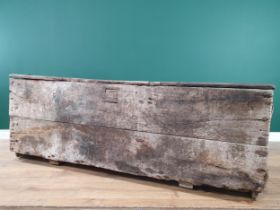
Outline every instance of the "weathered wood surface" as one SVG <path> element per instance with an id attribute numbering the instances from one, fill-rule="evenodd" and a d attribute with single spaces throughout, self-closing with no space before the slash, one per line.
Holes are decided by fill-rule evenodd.
<path id="1" fill-rule="evenodd" d="M 126 83 L 100 82 L 89 80 L 58 79 L 45 77 L 13 76 L 10 83 L 11 149 L 18 153 L 40 156 L 48 159 L 90 165 L 133 174 L 190 183 L 197 185 L 205 184 L 222 188 L 227 188 L 242 191 L 261 192 L 264 187 L 267 176 L 266 158 L 267 154 L 267 143 L 272 110 L 272 98 L 273 90 L 268 88 L 258 89 L 251 87 L 235 88 L 231 85 L 221 87 L 208 86 L 199 87 L 155 85 L 140 83 Z"/>
<path id="2" fill-rule="evenodd" d="M 60 81 L 49 81 L 18 79 L 12 78 L 10 88 L 10 115 L 15 116 L 46 120 L 117 128 L 163 134 L 174 135 L 196 138 L 220 141 L 225 141 L 248 144 L 263 145 L 267 143 L 272 107 L 272 90 L 252 90 L 221 88 L 178 87 L 126 85 L 116 84 L 106 84 Z"/>
<path id="3" fill-rule="evenodd" d="M 267 148 L 262 146 L 240 144 L 166 135 L 156 134 L 111 128 L 73 124 L 11 117 L 11 123 L 14 124 L 11 136 L 11 148 L 18 153 L 32 155 L 54 160 L 95 166 L 112 170 L 161 179 L 174 180 L 192 183 L 196 185 L 206 184 L 220 188 L 225 187 L 232 189 L 243 191 L 259 191 L 263 188 L 267 174 L 266 160 L 267 152 Z"/>
<path id="4" fill-rule="evenodd" d="M 13 153 L 9 152 L 9 141 L 0 139 L 0 209 L 23 209 L 27 210 L 40 209 L 54 210 L 63 209 L 99 209 L 136 210 L 137 208 L 143 210 L 153 210 L 157 209 L 162 210 L 178 209 L 183 210 L 251 210 L 271 210 L 280 208 L 280 143 L 276 142 L 269 142 L 269 153 L 268 160 L 269 178 L 264 191 L 258 197 L 256 201 L 251 201 L 247 196 L 242 196 L 238 193 L 230 194 L 225 191 L 217 193 L 216 191 L 192 190 L 187 190 L 173 185 L 125 175 L 118 173 L 105 171 L 90 167 L 77 167 L 72 165 L 64 164 L 60 166 L 55 166 L 51 165 L 46 162 L 32 159 L 21 158 L 17 158 Z"/>
<path id="5" fill-rule="evenodd" d="M 209 83 L 205 82 L 203 83 L 187 82 L 189 83 L 181 82 L 160 82 L 138 81 L 134 81 L 112 80 L 101 80 L 89 79 L 73 78 L 59 77 L 41 76 L 14 74 L 9 75 L 13 78 L 33 80 L 52 81 L 58 81 L 79 82 L 87 83 L 110 84 L 126 84 L 144 86 L 160 86 L 193 87 L 200 87 L 221 88 L 230 88 L 249 89 L 253 89 L 274 90 L 276 86 L 269 84 L 249 84 L 227 83 Z"/>

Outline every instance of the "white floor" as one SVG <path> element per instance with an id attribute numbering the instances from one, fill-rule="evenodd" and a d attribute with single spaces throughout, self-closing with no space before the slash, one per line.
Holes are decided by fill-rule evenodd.
<path id="1" fill-rule="evenodd" d="M 270 132 L 269 141 L 272 142 L 280 142 L 280 132 Z M 10 130 L 0 130 L 0 140 L 3 139 L 1 140 L 5 139 L 9 139 L 10 132 L 8 131 Z"/>

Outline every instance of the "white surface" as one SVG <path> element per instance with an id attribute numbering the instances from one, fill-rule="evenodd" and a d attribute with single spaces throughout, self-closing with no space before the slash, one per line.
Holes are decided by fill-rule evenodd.
<path id="1" fill-rule="evenodd" d="M 269 139 L 270 142 L 280 142 L 280 132 L 270 132 Z"/>
<path id="2" fill-rule="evenodd" d="M 8 130 L 0 130 L 0 140 L 5 140 L 9 139 L 10 133 L 10 131 Z"/>
<path id="3" fill-rule="evenodd" d="M 280 132 L 270 132 L 269 141 L 272 142 L 280 142 Z M 10 134 L 9 130 L 0 130 L 0 140 L 4 140 L 2 139 L 6 140 L 9 139 Z"/>

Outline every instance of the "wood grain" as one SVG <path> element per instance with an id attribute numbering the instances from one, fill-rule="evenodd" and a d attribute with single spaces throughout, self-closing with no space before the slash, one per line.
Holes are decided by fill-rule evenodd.
<path id="1" fill-rule="evenodd" d="M 25 80 L 12 78 L 10 88 L 10 115 L 14 116 L 62 122 L 109 127 L 154 133 L 181 136 L 219 141 L 229 141 L 239 143 L 258 145 L 266 145 L 267 141 L 272 111 L 272 90 L 254 90 L 213 88 L 173 87 L 158 86 L 154 87 L 146 86 L 111 84 L 81 83 L 76 82 L 58 81 Z"/>
<path id="2" fill-rule="evenodd" d="M 267 154 L 267 148 L 263 146 L 249 145 L 215 141 L 149 133 L 111 128 L 55 122 L 12 117 L 10 122 L 15 125 L 11 131 L 11 149 L 17 153 L 43 157 L 52 160 L 75 163 L 94 166 L 136 175 L 152 177 L 157 179 L 176 180 L 179 182 L 188 182 L 197 185 L 201 185 L 205 184 L 221 188 L 227 188 L 242 191 L 254 191 L 259 192 L 263 189 L 267 176 L 266 158 Z"/>
<path id="3" fill-rule="evenodd" d="M 166 86 L 187 87 L 201 87 L 222 88 L 228 88 L 249 89 L 275 90 L 275 86 L 271 84 L 249 84 L 227 83 L 211 83 L 203 82 L 205 83 L 187 82 L 189 83 L 183 82 L 162 82 L 140 81 L 135 81 L 113 80 L 100 80 L 92 79 L 76 78 L 54 77 L 46 76 L 30 75 L 14 74 L 10 74 L 10 78 L 22 79 L 29 80 L 33 80 L 54 81 L 60 81 L 75 82 L 90 83 L 103 84 L 101 83 L 108 84 L 117 84 L 145 86 Z"/>

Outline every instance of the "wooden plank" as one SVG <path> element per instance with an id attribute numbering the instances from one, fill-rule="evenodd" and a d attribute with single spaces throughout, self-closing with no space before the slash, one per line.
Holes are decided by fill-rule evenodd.
<path id="1" fill-rule="evenodd" d="M 145 86 L 166 86 L 187 87 L 200 87 L 221 88 L 228 88 L 249 89 L 275 90 L 275 86 L 270 84 L 249 84 L 227 83 L 198 83 L 190 82 L 192 83 L 178 82 L 161 82 L 139 81 L 133 81 L 111 80 L 99 80 L 91 79 L 75 78 L 55 77 L 45 76 L 27 75 L 15 74 L 11 74 L 10 77 L 12 78 L 30 80 L 35 80 L 54 81 L 58 81 L 79 82 L 87 83 L 110 84 L 117 84 Z"/>
<path id="2" fill-rule="evenodd" d="M 127 176 L 94 168 L 83 168 L 74 166 L 64 165 L 57 167 L 41 161 L 26 159 L 18 159 L 14 154 L 9 151 L 9 141 L 0 138 L 0 209 L 46 209 L 50 210 L 65 209 L 130 209 L 153 210 L 158 209 L 163 210 L 176 209 L 195 210 L 193 209 L 206 210 L 213 209 L 224 210 L 240 209 L 245 210 L 266 210 L 279 209 L 280 203 L 280 143 L 275 142 L 269 143 L 269 153 L 268 160 L 269 178 L 265 190 L 258 197 L 256 201 L 252 201 L 244 196 L 200 190 L 196 191 L 190 190 L 186 190 L 176 186 L 144 179 Z"/>
<path id="3" fill-rule="evenodd" d="M 40 79 L 24 79 L 11 77 L 10 90 L 10 115 L 14 116 L 79 124 L 100 126 L 147 132 L 180 136 L 218 141 L 229 141 L 242 144 L 263 145 L 267 144 L 268 135 L 272 111 L 272 90 L 217 88 L 196 87 L 156 86 L 128 84 L 100 83 L 96 82 L 72 81 Z"/>
<path id="4" fill-rule="evenodd" d="M 11 134 L 11 149 L 17 153 L 38 156 L 48 159 L 59 161 L 89 165 L 132 174 L 168 180 L 175 180 L 179 182 L 189 182 L 195 185 L 200 185 L 204 184 L 221 188 L 227 188 L 242 191 L 250 191 L 259 192 L 263 189 L 267 176 L 266 158 L 267 154 L 267 148 L 263 146 L 240 144 L 182 137 L 149 133 L 111 128 L 55 122 L 23 118 L 11 117 L 11 123 L 12 127 Z"/>

